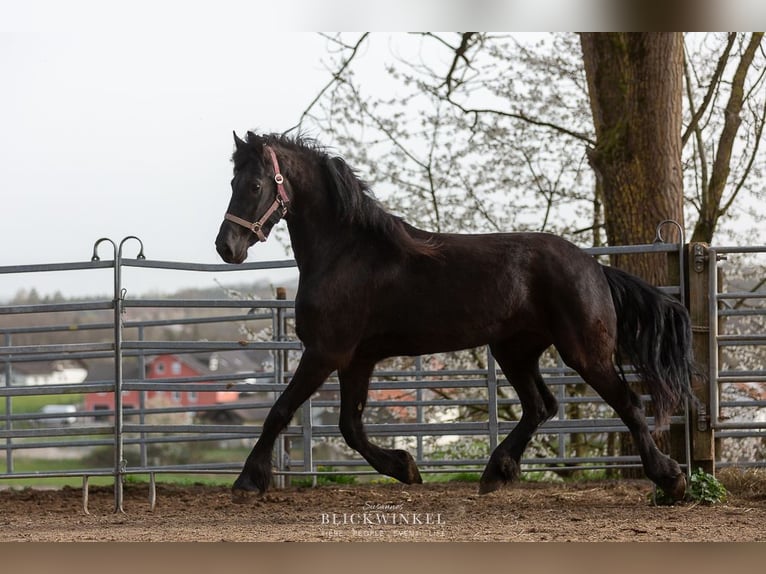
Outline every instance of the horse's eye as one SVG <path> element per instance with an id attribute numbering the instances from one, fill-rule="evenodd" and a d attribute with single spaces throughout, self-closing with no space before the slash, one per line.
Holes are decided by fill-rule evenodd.
<path id="1" fill-rule="evenodd" d="M 253 191 L 255 192 L 259 192 L 261 188 L 261 184 L 259 183 L 255 183 L 253 186 Z"/>

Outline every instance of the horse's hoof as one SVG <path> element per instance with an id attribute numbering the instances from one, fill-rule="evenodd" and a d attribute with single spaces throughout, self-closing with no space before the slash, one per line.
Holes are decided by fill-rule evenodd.
<path id="1" fill-rule="evenodd" d="M 402 450 L 395 450 L 391 452 L 399 459 L 396 469 L 388 475 L 405 484 L 422 484 L 423 481 L 416 463 L 413 457 L 409 452 Z M 388 474 L 385 470 L 383 474 Z"/>
<path id="2" fill-rule="evenodd" d="M 257 498 L 261 497 L 263 493 L 258 492 L 256 491 L 244 490 L 236 488 L 232 488 L 231 496 L 233 504 L 248 504 Z"/>
<path id="3" fill-rule="evenodd" d="M 422 484 L 423 481 L 418 468 L 414 465 L 414 461 L 412 465 L 409 470 L 407 484 Z"/>
<path id="4" fill-rule="evenodd" d="M 495 491 L 509 484 L 518 478 L 520 471 L 518 463 L 510 456 L 501 451 L 496 450 L 491 457 L 480 479 L 479 494 L 487 494 Z"/>
<path id="5" fill-rule="evenodd" d="M 246 503 L 251 500 L 256 496 L 262 496 L 266 492 L 269 482 L 261 481 L 265 484 L 258 484 L 258 481 L 253 480 L 250 475 L 243 472 L 237 478 L 232 487 L 232 498 L 233 502 L 241 504 Z"/>
<path id="6" fill-rule="evenodd" d="M 680 501 L 684 499 L 687 485 L 686 476 L 685 474 L 680 474 L 673 478 L 673 483 L 666 488 L 664 486 L 663 489 L 674 501 Z"/>
<path id="7" fill-rule="evenodd" d="M 506 483 L 503 481 L 495 479 L 489 480 L 485 480 L 483 476 L 479 484 L 479 495 L 485 495 L 495 491 L 505 486 Z"/>

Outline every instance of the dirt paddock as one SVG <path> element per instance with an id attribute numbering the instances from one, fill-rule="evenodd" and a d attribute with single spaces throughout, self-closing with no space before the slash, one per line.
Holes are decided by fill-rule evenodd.
<path id="1" fill-rule="evenodd" d="M 81 490 L 69 488 L 58 490 L 0 490 L 0 541 L 30 541 L 49 542 L 72 541 L 373 541 L 419 542 L 457 541 L 766 541 L 766 491 L 750 488 L 731 489 L 727 503 L 711 506 L 687 503 L 670 507 L 655 507 L 646 500 L 652 484 L 641 479 L 579 483 L 521 483 L 486 496 L 478 496 L 475 483 L 455 483 L 408 486 L 398 484 L 325 486 L 314 488 L 290 488 L 247 500 L 244 504 L 233 502 L 228 487 L 158 485 L 156 509 L 150 510 L 148 486 L 130 483 L 125 486 L 124 513 L 114 513 L 112 488 L 90 487 L 89 514 L 83 512 Z"/>

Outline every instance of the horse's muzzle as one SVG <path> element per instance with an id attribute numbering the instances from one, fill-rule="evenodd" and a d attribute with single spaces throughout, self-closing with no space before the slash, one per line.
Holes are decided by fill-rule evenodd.
<path id="1" fill-rule="evenodd" d="M 215 242 L 216 250 L 221 258 L 227 263 L 238 264 L 244 262 L 247 257 L 248 243 L 231 230 L 230 225 L 225 222 L 222 225 Z"/>

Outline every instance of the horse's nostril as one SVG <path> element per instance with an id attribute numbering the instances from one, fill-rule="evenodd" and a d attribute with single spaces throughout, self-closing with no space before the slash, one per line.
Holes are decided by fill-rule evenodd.
<path id="1" fill-rule="evenodd" d="M 216 242 L 216 249 L 221 258 L 226 262 L 231 262 L 233 255 L 232 250 L 226 242 Z"/>

